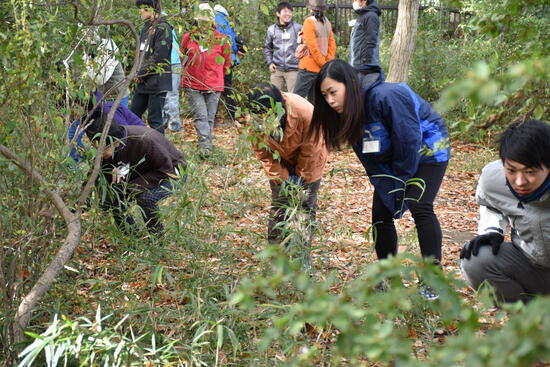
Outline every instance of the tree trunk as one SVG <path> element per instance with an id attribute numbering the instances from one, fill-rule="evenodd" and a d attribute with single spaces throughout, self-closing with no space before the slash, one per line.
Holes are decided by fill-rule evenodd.
<path id="1" fill-rule="evenodd" d="M 400 0 L 398 8 L 398 17 L 394 36 L 392 40 L 390 52 L 390 63 L 388 75 L 386 81 L 395 83 L 407 81 L 411 61 L 415 46 L 417 31 L 417 26 L 419 7 L 419 0 Z"/>

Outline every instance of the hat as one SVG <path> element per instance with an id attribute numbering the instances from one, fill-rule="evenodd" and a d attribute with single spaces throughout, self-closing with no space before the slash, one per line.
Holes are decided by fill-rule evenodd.
<path id="1" fill-rule="evenodd" d="M 206 3 L 202 3 L 198 5 L 198 9 L 195 13 L 194 19 L 196 20 L 209 21 L 214 21 L 215 17 L 214 11 L 210 6 L 210 5 Z"/>
<path id="2" fill-rule="evenodd" d="M 316 11 L 320 11 L 324 10 L 325 6 L 325 1 L 323 0 L 306 0 L 306 8 Z"/>
<path id="3" fill-rule="evenodd" d="M 214 6 L 214 10 L 223 14 L 227 16 L 229 16 L 229 14 L 227 10 L 221 5 L 218 4 Z"/>
<path id="4" fill-rule="evenodd" d="M 83 42 L 84 41 L 92 45 L 96 45 L 100 43 L 101 43 L 101 38 L 96 30 L 92 28 L 88 28 L 84 30 Z"/>

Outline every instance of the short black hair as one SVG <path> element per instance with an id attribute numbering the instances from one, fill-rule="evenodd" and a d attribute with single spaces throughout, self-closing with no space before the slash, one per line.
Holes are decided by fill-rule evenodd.
<path id="1" fill-rule="evenodd" d="M 246 96 L 247 103 L 247 107 L 251 112 L 256 113 L 263 113 L 271 110 L 274 105 L 279 102 L 284 106 L 284 100 L 282 94 L 278 88 L 272 84 L 268 83 L 260 83 L 253 87 Z"/>
<path id="2" fill-rule="evenodd" d="M 102 132 L 107 120 L 107 114 L 100 112 L 97 109 L 90 117 L 88 124 L 85 130 L 87 136 L 90 141 L 95 141 L 99 140 Z M 123 126 L 113 119 L 107 133 L 107 136 L 113 139 L 122 139 L 125 135 L 125 131 Z"/>
<path id="3" fill-rule="evenodd" d="M 281 117 L 279 123 L 282 130 L 284 131 L 287 120 L 287 116 L 285 102 L 281 92 L 276 86 L 270 83 L 260 83 L 253 87 L 246 96 L 246 101 L 245 103 L 250 112 L 258 114 L 262 114 L 272 110 L 277 103 L 280 103 L 285 111 Z"/>
<path id="4" fill-rule="evenodd" d="M 138 7 L 144 5 L 152 7 L 155 11 L 159 11 L 160 9 L 158 8 L 159 4 L 157 0 L 136 0 L 135 2 L 135 6 Z"/>
<path id="5" fill-rule="evenodd" d="M 283 1 L 278 4 L 276 10 L 277 13 L 281 12 L 284 9 L 289 9 L 291 12 L 293 9 L 293 8 L 291 4 L 289 2 Z"/>
<path id="6" fill-rule="evenodd" d="M 523 121 L 517 120 L 512 123 L 501 135 L 499 139 L 499 155 L 501 160 L 509 159 L 531 168 L 542 168 L 543 166 L 550 169 L 550 125 L 544 121 L 536 120 L 531 120 Z"/>

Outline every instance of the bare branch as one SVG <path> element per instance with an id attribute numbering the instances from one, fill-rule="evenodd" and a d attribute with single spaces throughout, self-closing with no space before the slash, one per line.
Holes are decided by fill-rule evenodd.
<path id="1" fill-rule="evenodd" d="M 59 193 L 52 189 L 50 185 L 42 175 L 35 169 L 30 161 L 22 158 L 5 146 L 0 143 L 0 153 L 19 167 L 35 182 L 37 182 L 61 215 L 66 223 L 68 231 L 63 243 L 52 260 L 46 267 L 41 275 L 29 292 L 22 300 L 18 308 L 15 319 L 16 323 L 19 327 L 16 331 L 16 339 L 21 340 L 23 335 L 22 331 L 27 327 L 33 310 L 40 299 L 48 290 L 71 257 L 80 240 L 81 230 L 80 218 L 82 205 L 88 196 L 99 173 L 102 156 L 105 146 L 106 136 L 115 112 L 123 97 L 123 90 L 127 88 L 135 76 L 142 62 L 143 56 L 140 52 L 139 41 L 139 36 L 135 28 L 129 21 L 122 19 L 109 20 L 99 19 L 95 15 L 88 21 L 83 21 L 80 17 L 78 1 L 69 2 L 74 8 L 74 18 L 83 24 L 93 26 L 122 24 L 129 28 L 134 36 L 136 43 L 136 57 L 131 70 L 122 84 L 124 86 L 118 94 L 113 106 L 108 114 L 106 124 L 101 136 L 100 143 L 92 172 L 78 200 L 77 209 L 75 213 L 70 210 Z"/>
<path id="2" fill-rule="evenodd" d="M 54 280 L 59 274 L 72 255 L 80 239 L 80 216 L 72 213 L 58 193 L 50 188 L 46 180 L 31 164 L 28 160 L 24 160 L 4 145 L 0 144 L 0 154 L 10 160 L 25 172 L 29 177 L 40 185 L 45 193 L 56 208 L 63 218 L 68 228 L 68 232 L 63 244 L 37 281 L 29 292 L 22 300 L 18 308 L 15 319 L 20 329 L 16 331 L 18 340 L 22 337 L 22 330 L 27 326 L 31 316 L 32 311 L 42 296 L 51 286 Z"/>
<path id="3" fill-rule="evenodd" d="M 87 23 L 87 25 L 105 25 L 122 24 L 127 26 L 131 31 L 136 41 L 136 46 L 135 51 L 136 55 L 134 63 L 131 70 L 126 77 L 120 92 L 118 94 L 113 106 L 108 114 L 106 123 L 103 130 L 98 149 L 98 153 L 95 158 L 92 172 L 86 183 L 77 203 L 77 213 L 80 213 L 83 204 L 89 195 L 96 180 L 99 174 L 102 156 L 105 146 L 106 134 L 110 126 L 115 113 L 123 97 L 123 92 L 129 85 L 131 80 L 133 80 L 142 62 L 143 56 L 140 52 L 140 48 L 139 35 L 133 25 L 128 21 L 123 19 L 109 20 L 98 19 Z"/>

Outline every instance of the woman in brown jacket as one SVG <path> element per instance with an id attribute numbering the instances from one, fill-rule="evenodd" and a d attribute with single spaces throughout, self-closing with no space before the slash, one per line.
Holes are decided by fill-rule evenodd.
<path id="1" fill-rule="evenodd" d="M 317 75 L 323 65 L 334 58 L 336 53 L 336 45 L 332 28 L 331 23 L 324 14 L 325 0 L 307 0 L 306 7 L 310 10 L 310 14 L 304 21 L 302 32 L 303 41 L 307 45 L 308 53 L 300 59 L 298 77 L 293 92 L 294 93 L 306 98 L 313 103 L 313 85 Z"/>
<path id="2" fill-rule="evenodd" d="M 301 246 L 305 246 L 306 251 L 300 251 L 304 268 L 309 268 L 309 247 L 311 243 L 313 234 L 313 224 L 315 219 L 317 204 L 317 194 L 327 159 L 328 153 L 322 136 L 317 140 L 307 136 L 313 112 L 313 105 L 301 96 L 291 93 L 282 93 L 272 84 L 260 83 L 247 95 L 250 112 L 263 123 L 270 116 L 277 115 L 278 125 L 275 132 L 267 133 L 267 137 L 253 145 L 256 155 L 268 176 L 272 195 L 270 218 L 268 226 L 268 240 L 270 244 L 283 244 L 288 245 L 294 242 L 292 238 L 297 235 L 303 240 L 297 241 Z M 306 219 L 303 233 L 290 233 L 286 224 L 294 212 L 286 208 L 294 209 L 292 204 L 296 205 L 306 213 Z M 298 188 L 302 189 L 304 195 L 294 195 Z M 249 121 L 253 118 L 249 113 L 244 120 Z"/>

